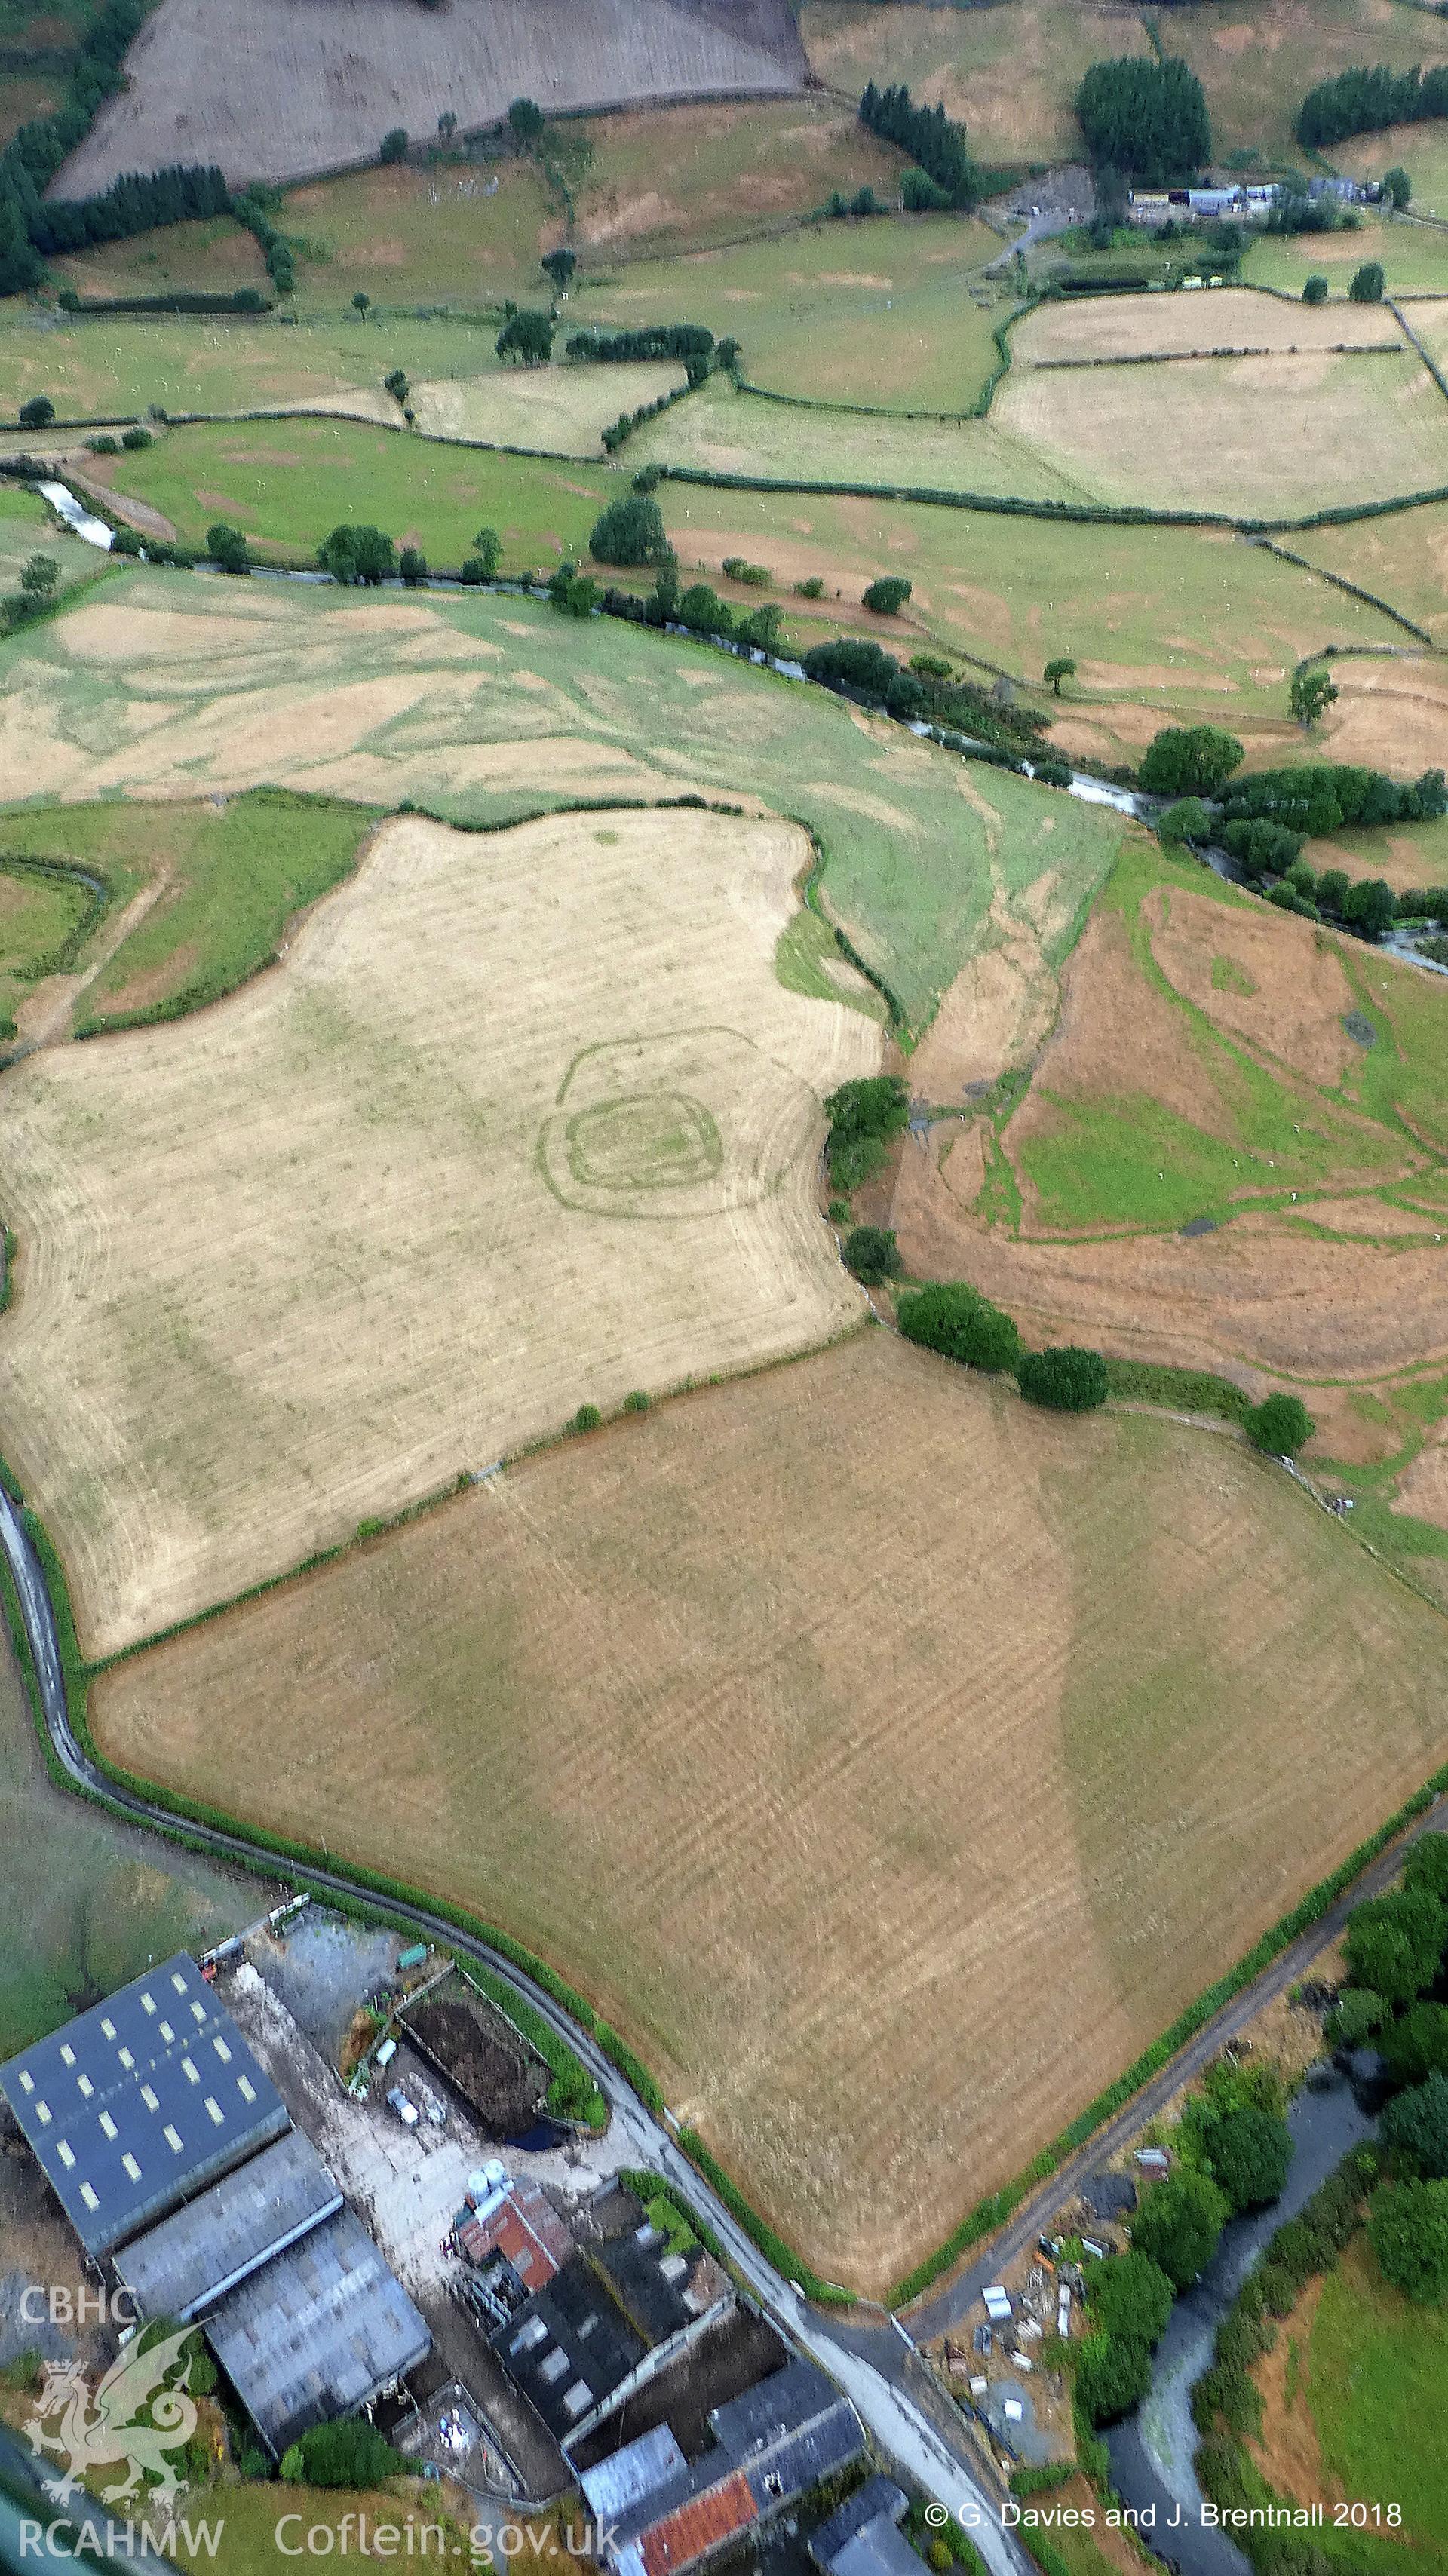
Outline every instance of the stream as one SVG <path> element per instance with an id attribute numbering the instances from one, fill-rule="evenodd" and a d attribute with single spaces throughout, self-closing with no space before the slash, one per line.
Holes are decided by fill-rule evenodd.
<path id="1" fill-rule="evenodd" d="M 1376 2123 L 1360 2106 L 1350 2082 L 1334 2068 L 1302 2086 L 1287 2114 L 1295 2151 L 1285 2191 L 1270 2208 L 1228 2223 L 1215 2258 L 1193 2290 L 1178 2300 L 1155 2360 L 1152 2385 L 1136 2413 L 1106 2432 L 1114 2484 L 1124 2503 L 1145 2516 L 1144 2535 L 1157 2554 L 1189 2576 L 1252 2576 L 1248 2560 L 1226 2534 L 1201 2522 L 1202 2497 L 1192 2464 L 1199 2438 L 1190 2410 L 1191 2387 L 1209 2364 L 1216 2331 L 1274 2231 L 1297 2214 L 1350 2150 L 1372 2136 Z"/>

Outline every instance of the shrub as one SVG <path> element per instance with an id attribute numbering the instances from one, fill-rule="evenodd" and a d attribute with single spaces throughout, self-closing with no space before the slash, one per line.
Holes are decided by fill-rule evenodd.
<path id="1" fill-rule="evenodd" d="M 967 1283 L 936 1284 L 901 1297 L 896 1315 L 901 1332 L 907 1337 L 958 1362 L 991 1373 L 1014 1370 L 1020 1357 L 1019 1336 L 1014 1320 Z"/>
<path id="2" fill-rule="evenodd" d="M 496 354 L 503 360 L 516 359 L 527 367 L 547 363 L 551 357 L 555 326 L 552 316 L 547 312 L 526 309 L 515 311 L 508 317 L 495 343 Z"/>
<path id="3" fill-rule="evenodd" d="M 1325 2035 L 1334 2047 L 1356 2048 L 1381 2028 L 1390 2015 L 1385 1999 L 1370 1989 L 1353 1987 L 1343 1991 L 1324 2026 Z"/>
<path id="4" fill-rule="evenodd" d="M 213 523 L 206 532 L 206 546 L 208 555 L 224 573 L 240 576 L 251 572 L 251 563 L 247 538 L 243 532 L 224 523 Z"/>
<path id="5" fill-rule="evenodd" d="M 1384 197 L 1396 211 L 1403 211 L 1412 199 L 1412 183 L 1409 173 L 1400 165 L 1394 165 L 1383 173 L 1381 184 Z"/>
<path id="6" fill-rule="evenodd" d="M 1383 2186 L 1372 2198 L 1368 2226 L 1370 2240 L 1384 2278 L 1416 2304 L 1441 2305 L 1448 2300 L 1448 2183 L 1441 2181 L 1411 2181 Z"/>
<path id="7" fill-rule="evenodd" d="M 1212 817 L 1206 804 L 1198 796 L 1187 796 L 1170 805 L 1158 820 L 1158 831 L 1162 840 L 1180 843 L 1203 841 L 1211 837 Z"/>
<path id="8" fill-rule="evenodd" d="M 942 106 L 915 105 L 905 84 L 895 84 L 881 90 L 870 80 L 860 98 L 859 120 L 870 130 L 895 143 L 956 208 L 973 208 L 983 192 L 983 177 L 970 157 L 964 125 L 948 118 Z M 873 193 L 862 189 L 852 203 L 851 212 L 875 212 Z"/>
<path id="9" fill-rule="evenodd" d="M 1397 918 L 1396 898 L 1385 880 L 1359 880 L 1349 885 L 1339 907 L 1343 921 L 1373 939 L 1381 939 Z"/>
<path id="10" fill-rule="evenodd" d="M 425 556 L 419 549 L 410 546 L 402 548 L 398 560 L 398 569 L 402 581 L 409 586 L 415 586 L 426 580 L 428 568 Z"/>
<path id="11" fill-rule="evenodd" d="M 649 1410 L 650 1398 L 644 1390 L 633 1390 L 625 1396 L 623 1410 L 630 1414 L 640 1414 Z"/>
<path id="12" fill-rule="evenodd" d="M 1448 1933 L 1448 1913 L 1428 1888 L 1416 1887 L 1365 1901 L 1352 1910 L 1346 1936 L 1346 1958 L 1354 1983 L 1372 1988 L 1391 2004 L 1405 2007 L 1434 1982 Z"/>
<path id="13" fill-rule="evenodd" d="M 647 495 L 654 492 L 663 478 L 663 468 L 658 462 L 650 462 L 638 470 L 632 478 L 632 489 L 637 493 Z"/>
<path id="14" fill-rule="evenodd" d="M 836 1186 L 847 1191 L 855 1189 L 884 1163 L 887 1141 L 908 1123 L 908 1099 L 904 1083 L 896 1076 L 858 1078 L 842 1085 L 826 1099 L 824 1106 L 831 1123 L 828 1149 L 830 1177 Z"/>
<path id="15" fill-rule="evenodd" d="M 609 504 L 596 521 L 589 540 L 590 552 L 596 561 L 621 566 L 664 565 L 675 561 L 657 503 L 647 495 L 632 493 Z"/>
<path id="16" fill-rule="evenodd" d="M 853 1228 L 847 1237 L 843 1249 L 845 1265 L 861 1283 L 868 1286 L 877 1285 L 899 1274 L 901 1263 L 894 1231 L 866 1225 Z"/>
<path id="17" fill-rule="evenodd" d="M 602 1418 L 599 1408 L 594 1404 L 585 1402 L 579 1406 L 573 1418 L 572 1428 L 580 1434 L 589 1432 L 599 1427 Z"/>
<path id="18" fill-rule="evenodd" d="M 409 380 L 403 368 L 399 366 L 392 369 L 384 378 L 384 387 L 400 405 L 405 405 L 410 391 Z"/>
<path id="19" fill-rule="evenodd" d="M 825 584 L 822 577 L 817 575 L 805 578 L 794 585 L 795 594 L 802 597 L 817 599 L 823 596 Z"/>
<path id="20" fill-rule="evenodd" d="M 757 587 L 769 587 L 772 580 L 772 574 L 768 568 L 740 557 L 723 559 L 722 570 L 725 576 L 742 585 Z"/>
<path id="21" fill-rule="evenodd" d="M 881 615 L 896 615 L 911 596 L 912 586 L 910 581 L 898 576 L 884 576 L 876 579 L 864 590 L 862 604 L 868 609 Z"/>
<path id="22" fill-rule="evenodd" d="M 130 452 L 142 451 L 149 448 L 153 442 L 151 431 L 142 425 L 137 424 L 129 427 L 122 433 L 120 444 L 123 450 Z"/>
<path id="23" fill-rule="evenodd" d="M 732 613 L 708 584 L 699 583 L 691 586 L 679 599 L 675 612 L 676 619 L 693 633 L 729 636 L 733 629 Z"/>
<path id="24" fill-rule="evenodd" d="M 1116 2421 L 1137 2404 L 1151 2383 L 1150 2355 L 1145 2344 L 1119 2341 L 1112 2335 L 1103 2333 L 1090 2335 L 1077 2349 L 1074 2377 L 1076 2398 L 1094 2427 Z"/>
<path id="25" fill-rule="evenodd" d="M 1229 2210 L 1225 2195 L 1209 2176 L 1185 2167 L 1154 2184 L 1146 2193 L 1129 2227 L 1133 2249 L 1149 2256 L 1180 2292 L 1190 2288 L 1213 2256 Z"/>
<path id="26" fill-rule="evenodd" d="M 318 565 L 345 586 L 356 585 L 375 586 L 394 575 L 397 567 L 392 539 L 374 526 L 343 524 L 336 527 L 317 550 Z"/>
<path id="27" fill-rule="evenodd" d="M 375 2486 L 402 2471 L 405 2465 L 391 2445 L 363 2418 L 346 2418 L 313 2427 L 295 2447 L 301 2454 L 306 2481 L 316 2487 L 365 2489 Z"/>
<path id="28" fill-rule="evenodd" d="M 1381 262 L 1371 261 L 1362 264 L 1355 273 L 1349 288 L 1350 299 L 1358 303 L 1368 304 L 1382 302 L 1385 288 L 1385 273 Z"/>
<path id="29" fill-rule="evenodd" d="M 138 557 L 142 551 L 142 540 L 138 530 L 127 525 L 121 525 L 114 529 L 111 552 L 126 557 Z"/>
<path id="30" fill-rule="evenodd" d="M 1406 1888 L 1425 1888 L 1448 1906 L 1448 1834 L 1430 1831 L 1423 1834 L 1411 1847 L 1403 1868 L 1402 1883 Z"/>
<path id="31" fill-rule="evenodd" d="M 1116 2340 L 1154 2347 L 1165 2331 L 1176 2296 L 1170 2278 L 1148 2255 L 1135 2250 L 1089 2265 L 1084 2277 L 1088 2309 L 1094 2322 Z"/>
<path id="32" fill-rule="evenodd" d="M 1317 306 L 1325 303 L 1328 299 L 1329 285 L 1326 277 L 1315 274 L 1306 279 L 1302 293 L 1302 301 L 1309 306 Z"/>
<path id="33" fill-rule="evenodd" d="M 1278 1391 L 1250 1409 L 1244 1420 L 1248 1436 L 1259 1449 L 1278 1457 L 1294 1456 L 1313 1433 L 1313 1420 L 1300 1398 Z"/>
<path id="34" fill-rule="evenodd" d="M 1033 1403 L 1051 1409 L 1080 1412 L 1102 1405 L 1110 1389 L 1105 1360 L 1099 1352 L 1075 1346 L 1060 1346 L 1021 1355 L 1015 1371 L 1022 1395 Z"/>
<path id="35" fill-rule="evenodd" d="M 89 451 L 96 455 L 117 455 L 120 451 L 120 443 L 116 437 L 108 433 L 101 433 L 87 439 L 85 443 Z"/>
<path id="36" fill-rule="evenodd" d="M 1397 2096 L 1384 2110 L 1380 2126 L 1381 2139 L 1399 2173 L 1439 2181 L 1448 2180 L 1448 2075 L 1435 2070 L 1420 2084 Z M 1442 2006 L 1418 2006 L 1417 2012 L 1441 2013 Z"/>
<path id="37" fill-rule="evenodd" d="M 385 134 L 380 145 L 379 158 L 383 165 L 391 165 L 404 161 L 408 147 L 408 135 L 405 128 L 395 127 Z"/>
<path id="38" fill-rule="evenodd" d="M 530 98 L 519 97 L 512 102 L 507 111 L 507 121 L 516 141 L 525 149 L 534 149 L 544 133 L 545 121 L 541 108 Z"/>
<path id="39" fill-rule="evenodd" d="M 947 191 L 919 167 L 907 167 L 901 178 L 901 198 L 904 212 L 944 211 L 950 207 L 951 199 Z"/>
<path id="40" fill-rule="evenodd" d="M 293 2444 L 284 2451 L 280 2460 L 278 2473 L 281 2480 L 287 2483 L 300 2484 L 305 2482 L 307 2473 L 305 2460 L 299 2444 Z"/>
<path id="41" fill-rule="evenodd" d="M 1179 798 L 1187 796 L 1216 797 L 1243 758 L 1243 746 L 1235 737 L 1215 726 L 1199 726 L 1187 728 L 1165 728 L 1155 736 L 1140 766 L 1140 783 L 1148 792 Z"/>
<path id="42" fill-rule="evenodd" d="M 480 562 L 483 568 L 481 578 L 486 582 L 492 582 L 496 577 L 502 551 L 502 544 L 498 533 L 490 527 L 485 526 L 478 531 L 473 541 L 474 555 L 471 559 Z"/>
<path id="43" fill-rule="evenodd" d="M 1427 2076 L 1448 2074 L 1448 2006 L 1433 2002 L 1417 2002 L 1381 2036 L 1379 2047 L 1398 2082 L 1419 2086 Z M 1441 2170 L 1448 2175 L 1448 2163 Z"/>
<path id="44" fill-rule="evenodd" d="M 1050 686 L 1056 696 L 1060 695 L 1062 681 L 1075 675 L 1077 666 L 1073 657 L 1060 655 L 1048 661 L 1044 667 L 1043 676 L 1044 683 Z"/>
<path id="45" fill-rule="evenodd" d="M 1268 2205 L 1280 2196 L 1292 2161 L 1293 2143 L 1285 2121 L 1262 2110 L 1243 2107 L 1227 2111 L 1211 2128 L 1205 2140 L 1212 2176 L 1224 2194 L 1233 2214 Z"/>

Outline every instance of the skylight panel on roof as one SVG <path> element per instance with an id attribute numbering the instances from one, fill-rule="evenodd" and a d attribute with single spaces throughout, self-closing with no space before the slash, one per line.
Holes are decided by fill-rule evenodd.
<path id="1" fill-rule="evenodd" d="M 149 1992 L 143 1992 L 139 1999 L 143 2009 L 150 2015 L 155 2015 L 157 2008 L 154 2000 Z"/>
<path id="2" fill-rule="evenodd" d="M 200 2001 L 193 2000 L 191 2007 L 192 2015 L 198 2023 L 204 2023 L 207 2017 L 205 2006 Z"/>
<path id="3" fill-rule="evenodd" d="M 76 2062 L 74 2051 L 68 2043 L 62 2043 L 59 2052 L 62 2063 L 69 2068 L 74 2066 Z"/>
<path id="4" fill-rule="evenodd" d="M 186 1981 L 184 1975 L 178 1971 L 173 1973 L 172 1982 L 174 1990 L 179 1994 L 185 1995 L 186 1990 Z"/>
<path id="5" fill-rule="evenodd" d="M 255 2088 L 246 2076 L 242 2075 L 237 2079 L 239 2092 L 244 2100 L 250 2104 L 256 2100 Z"/>
<path id="6" fill-rule="evenodd" d="M 159 2106 L 158 2098 L 153 2088 L 148 2084 L 143 2084 L 140 2089 L 141 2099 L 146 2108 L 153 2113 L 158 2110 Z"/>
<path id="7" fill-rule="evenodd" d="M 44 2100 L 40 2098 L 36 2104 L 37 2116 L 42 2124 L 49 2124 L 52 2116 L 48 2106 Z"/>
<path id="8" fill-rule="evenodd" d="M 199 2072 L 195 2065 L 189 2057 L 183 2057 L 181 2062 L 183 2071 L 190 2082 L 195 2083 L 200 2082 Z"/>
<path id="9" fill-rule="evenodd" d="M 99 2124 L 102 2131 L 108 2140 L 114 2141 L 118 2134 L 116 2123 L 108 2112 L 102 2111 L 99 2116 Z"/>
<path id="10" fill-rule="evenodd" d="M 118 2056 L 121 2066 L 129 2072 L 133 2070 L 135 2061 L 132 2053 L 127 2047 L 121 2047 L 118 2051 Z"/>
<path id="11" fill-rule="evenodd" d="M 64 2139 L 59 2139 L 57 2143 L 57 2153 L 60 2160 L 67 2170 L 72 2169 L 76 2161 L 73 2151 Z"/>
<path id="12" fill-rule="evenodd" d="M 183 2151 L 183 2140 L 173 2125 L 168 2123 L 163 2131 L 163 2136 L 173 2152 L 178 2154 Z"/>
<path id="13" fill-rule="evenodd" d="M 79 2186 L 81 2199 L 88 2210 L 94 2212 L 99 2206 L 98 2196 L 92 2187 L 88 2182 L 83 2181 Z"/>
<path id="14" fill-rule="evenodd" d="M 123 2154 L 122 2162 L 123 2168 L 131 2182 L 139 2182 L 141 2175 L 141 2169 L 137 2160 L 131 2152 L 127 2151 Z"/>
<path id="15" fill-rule="evenodd" d="M 213 2041 L 214 2051 L 222 2063 L 229 2063 L 232 2053 L 222 2036 L 216 2035 Z"/>
<path id="16" fill-rule="evenodd" d="M 224 2115 L 218 2103 L 213 2095 L 206 2095 L 205 2100 L 205 2107 L 213 2122 L 219 2125 L 224 2125 Z"/>
<path id="17" fill-rule="evenodd" d="M 116 2027 L 113 2021 L 108 2017 L 102 2017 L 101 2021 L 99 2026 L 105 2038 L 113 2042 L 116 2037 Z"/>
<path id="18" fill-rule="evenodd" d="M 77 2076 L 78 2089 L 83 2097 L 88 2099 L 92 2096 L 94 2089 L 92 2082 L 86 2074 L 82 2073 Z"/>
<path id="19" fill-rule="evenodd" d="M 176 2035 L 173 2027 L 168 2020 L 162 2019 L 158 2026 L 160 2035 L 167 2044 L 173 2043 Z"/>

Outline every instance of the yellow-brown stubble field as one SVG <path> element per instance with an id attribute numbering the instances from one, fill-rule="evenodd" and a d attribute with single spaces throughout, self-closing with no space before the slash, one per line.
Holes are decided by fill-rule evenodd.
<path id="1" fill-rule="evenodd" d="M 798 826 L 676 811 L 562 816 L 480 836 L 405 817 L 383 828 L 356 876 L 312 913 L 277 969 L 199 1017 L 31 1057 L 7 1075 L 0 1201 L 20 1244 L 16 1297 L 5 1322 L 5 1448 L 66 1558 L 86 1649 L 104 1653 L 225 1598 L 522 1443 L 558 1430 L 577 1407 L 800 1351 L 856 1324 L 864 1308 L 813 1205 L 823 1092 L 878 1062 L 879 1028 L 854 1008 L 784 989 L 773 960 L 810 847 Z"/>
<path id="2" fill-rule="evenodd" d="M 461 1902 L 543 1952 L 625 2031 L 753 2200 L 825 2275 L 879 2294 L 1042 2146 L 1448 1751 L 1448 1626 L 1238 1437 L 1135 1414 L 1057 1417 L 877 1330 L 795 1365 L 695 1395 L 533 1459 L 327 1566 L 115 1666 L 91 1685 L 91 1722 L 106 1754 L 138 1773 Z"/>

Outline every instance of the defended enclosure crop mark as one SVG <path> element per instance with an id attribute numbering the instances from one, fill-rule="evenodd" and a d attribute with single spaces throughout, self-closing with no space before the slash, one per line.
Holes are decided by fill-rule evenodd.
<path id="1" fill-rule="evenodd" d="M 624 1039 L 587 1050 L 572 1065 L 538 1140 L 538 1168 L 560 1202 L 589 1214 L 658 1220 L 718 1216 L 749 1207 L 773 1192 L 804 1150 L 816 1109 L 805 1085 L 735 1030 L 709 1028 L 646 1039 Z"/>

